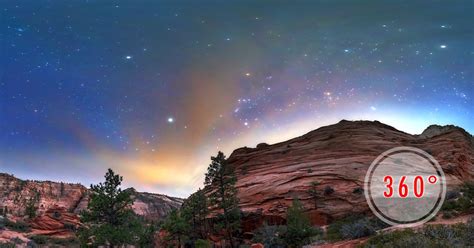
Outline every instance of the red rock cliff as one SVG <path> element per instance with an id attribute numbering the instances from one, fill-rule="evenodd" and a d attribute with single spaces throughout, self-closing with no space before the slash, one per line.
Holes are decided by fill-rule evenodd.
<path id="1" fill-rule="evenodd" d="M 411 135 L 379 122 L 361 121 L 342 121 L 334 125 L 319 128 L 300 137 L 272 145 L 260 144 L 255 148 L 241 148 L 234 151 L 228 159 L 230 165 L 235 166 L 238 179 L 237 185 L 242 210 L 250 215 L 243 220 L 247 230 L 265 220 L 271 222 L 279 222 L 284 221 L 286 210 L 294 197 L 298 197 L 304 204 L 314 224 L 326 224 L 332 220 L 351 214 L 369 212 L 362 190 L 365 175 L 369 166 L 378 155 L 391 148 L 399 146 L 411 146 L 420 148 L 433 155 L 443 168 L 448 180 L 448 184 L 452 186 L 464 181 L 474 179 L 474 144 L 473 137 L 461 128 L 450 126 L 430 126 L 420 135 Z M 309 186 L 315 181 L 320 183 L 317 187 L 319 192 L 334 191 L 333 193 L 323 195 L 316 203 L 308 193 Z"/>
<path id="2" fill-rule="evenodd" d="M 89 192 L 87 188 L 79 184 L 60 183 L 47 181 L 29 181 L 18 179 L 11 175 L 0 173 L 0 208 L 2 212 L 7 209 L 8 213 L 18 217 L 22 217 L 26 215 L 26 206 L 33 201 L 37 210 L 38 215 L 45 215 L 49 211 L 60 208 L 69 213 L 79 213 L 86 208 L 89 200 L 88 196 Z M 133 210 L 138 214 L 150 219 L 158 220 L 168 214 L 172 209 L 179 208 L 182 203 L 182 199 L 159 194 L 143 193 L 133 190 L 132 195 L 134 201 Z"/>

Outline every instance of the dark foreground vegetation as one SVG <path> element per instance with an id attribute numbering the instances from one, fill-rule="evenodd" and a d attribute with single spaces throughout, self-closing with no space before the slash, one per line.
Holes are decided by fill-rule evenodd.
<path id="1" fill-rule="evenodd" d="M 442 225 L 428 225 L 421 230 L 415 232 L 414 230 L 408 229 L 378 235 L 368 240 L 364 247 L 371 248 L 383 248 L 387 247 L 391 248 L 406 247 L 429 248 L 456 247 L 474 247 L 474 220 L 471 219 L 467 224 L 458 224 L 450 226 Z"/>

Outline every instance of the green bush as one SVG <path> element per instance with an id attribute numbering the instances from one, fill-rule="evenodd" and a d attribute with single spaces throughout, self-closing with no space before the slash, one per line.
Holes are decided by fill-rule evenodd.
<path id="1" fill-rule="evenodd" d="M 71 231 L 75 232 L 77 229 L 75 224 L 69 223 L 64 223 L 64 228 Z"/>
<path id="2" fill-rule="evenodd" d="M 439 225 L 429 225 L 425 227 L 418 232 L 414 232 L 413 230 L 409 229 L 382 234 L 369 239 L 363 247 L 377 248 L 406 247 L 427 248 L 450 247 L 473 247 L 474 243 L 474 221 L 470 220 L 467 224 L 459 224 L 451 226 Z"/>
<path id="3" fill-rule="evenodd" d="M 286 234 L 287 229 L 286 226 L 280 226 L 274 225 L 272 226 L 265 224 L 264 225 L 255 231 L 255 235 L 254 236 L 253 241 L 257 243 L 262 243 L 265 247 L 274 248 L 281 248 L 285 247 L 285 244 L 284 237 Z"/>
<path id="4" fill-rule="evenodd" d="M 74 245 L 79 245 L 79 241 L 78 239 L 74 237 L 69 237 L 71 238 L 50 238 L 49 241 L 51 243 L 57 245 L 68 247 L 70 247 Z"/>
<path id="5" fill-rule="evenodd" d="M 11 238 L 10 241 L 18 245 L 25 243 L 23 241 L 23 240 L 18 237 L 13 237 L 15 238 Z"/>
<path id="6" fill-rule="evenodd" d="M 30 228 L 28 224 L 24 222 L 19 220 L 16 222 L 11 221 L 7 219 L 5 219 L 5 227 L 6 227 L 14 231 L 23 232 L 29 232 L 30 230 Z"/>
<path id="7" fill-rule="evenodd" d="M 363 247 L 377 248 L 394 247 L 409 247 L 424 248 L 429 243 L 429 239 L 412 231 L 411 229 L 406 229 L 408 230 L 396 231 L 376 236 L 370 239 Z"/>
<path id="8" fill-rule="evenodd" d="M 458 198 L 460 196 L 460 192 L 457 190 L 451 190 L 447 192 L 446 195 L 446 200 L 450 200 Z"/>
<path id="9" fill-rule="evenodd" d="M 355 239 L 363 237 L 370 236 L 376 233 L 376 229 L 377 230 L 375 226 L 371 224 L 370 220 L 368 218 L 365 218 L 357 220 L 356 221 L 352 223 L 348 223 L 341 226 L 340 233 L 343 239 Z"/>
<path id="10" fill-rule="evenodd" d="M 58 238 L 50 237 L 42 235 L 35 235 L 30 237 L 30 238 L 36 245 L 45 246 L 45 245 L 49 246 L 56 245 L 68 247 L 74 246 L 74 245 L 78 247 L 79 243 L 78 239 L 73 237 L 69 238 Z"/>
<path id="11" fill-rule="evenodd" d="M 442 245 L 447 247 L 450 246 L 459 246 L 463 244 L 463 240 L 464 236 L 463 234 L 465 230 L 464 225 L 457 226 L 435 225 L 429 225 L 422 229 L 421 235 L 422 234 L 429 239 L 436 245 Z"/>
<path id="12" fill-rule="evenodd" d="M 324 189 L 324 195 L 330 195 L 334 193 L 335 191 L 332 187 L 328 185 L 328 187 L 327 185 Z"/>
<path id="13" fill-rule="evenodd" d="M 211 248 L 212 246 L 210 242 L 206 240 L 205 240 L 200 239 L 196 240 L 194 244 L 196 248 Z"/>
<path id="14" fill-rule="evenodd" d="M 454 217 L 455 216 L 455 212 L 450 210 L 448 211 L 444 211 L 442 217 L 444 219 L 449 219 Z"/>
<path id="15" fill-rule="evenodd" d="M 360 216 L 351 216 L 344 219 L 333 222 L 328 227 L 326 235 L 326 239 L 330 241 L 335 241 L 347 239 L 354 239 L 369 236 L 375 234 L 377 230 L 383 229 L 388 226 L 388 225 L 376 218 L 372 218 Z"/>
<path id="16" fill-rule="evenodd" d="M 5 227 L 5 220 L 6 218 L 0 216 L 0 230 L 3 230 Z"/>
<path id="17" fill-rule="evenodd" d="M 0 248 L 16 248 L 16 244 L 12 243 L 0 243 Z"/>
<path id="18" fill-rule="evenodd" d="M 358 187 L 356 188 L 351 192 L 354 194 L 359 194 L 360 195 L 364 193 L 364 189 L 362 187 Z"/>
<path id="19" fill-rule="evenodd" d="M 47 237 L 43 235 L 34 235 L 36 236 L 32 236 L 29 238 L 37 244 L 43 245 L 48 243 L 48 237 Z"/>
<path id="20" fill-rule="evenodd" d="M 466 234 L 467 234 L 465 238 L 466 238 L 465 242 L 468 244 L 474 245 L 474 235 L 471 234 L 474 234 L 474 219 L 470 219 L 466 225 Z"/>
<path id="21" fill-rule="evenodd" d="M 442 207 L 443 219 L 445 215 L 449 218 L 450 218 L 460 213 L 465 213 L 474 212 L 474 182 L 465 182 L 461 187 L 459 191 L 449 191 L 447 194 L 446 199 Z"/>
<path id="22" fill-rule="evenodd" d="M 322 229 L 318 227 L 312 227 L 308 216 L 304 212 L 304 207 L 298 199 L 294 199 L 292 206 L 288 208 L 287 213 L 287 229 L 285 234 L 284 239 L 288 247 L 300 247 L 307 244 L 311 243 L 314 239 L 315 236 L 322 236 Z"/>

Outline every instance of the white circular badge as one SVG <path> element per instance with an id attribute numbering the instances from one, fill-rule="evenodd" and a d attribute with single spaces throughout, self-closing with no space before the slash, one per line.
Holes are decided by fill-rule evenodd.
<path id="1" fill-rule="evenodd" d="M 365 197 L 370 208 L 375 215 L 383 221 L 391 225 L 407 224 L 418 225 L 426 222 L 436 215 L 440 209 L 444 201 L 446 192 L 446 183 L 445 176 L 441 167 L 434 157 L 420 149 L 412 147 L 396 147 L 385 152 L 378 156 L 372 163 L 368 170 L 365 178 L 364 187 Z"/>

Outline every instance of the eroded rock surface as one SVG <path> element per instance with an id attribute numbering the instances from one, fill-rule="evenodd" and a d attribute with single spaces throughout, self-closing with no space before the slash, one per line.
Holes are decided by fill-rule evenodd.
<path id="1" fill-rule="evenodd" d="M 434 156 L 438 161 L 446 174 L 449 188 L 465 181 L 474 179 L 474 144 L 472 136 L 462 129 L 454 126 L 430 126 L 422 135 L 411 135 L 379 122 L 361 121 L 342 121 L 334 125 L 323 127 L 296 138 L 273 145 L 261 144 L 254 148 L 241 148 L 234 151 L 228 159 L 230 165 L 235 166 L 238 179 L 237 186 L 242 210 L 251 217 L 251 221 L 243 221 L 249 225 L 243 229 L 252 229 L 264 221 L 280 223 L 285 217 L 286 211 L 295 197 L 302 201 L 314 224 L 322 225 L 350 214 L 370 212 L 363 195 L 363 186 L 365 174 L 369 166 L 376 157 L 386 150 L 400 146 L 410 146 L 420 148 Z M 308 192 L 311 182 L 318 182 L 317 190 L 320 194 L 316 201 Z"/>
<path id="2" fill-rule="evenodd" d="M 0 174 L 0 215 L 5 215 L 16 218 L 28 220 L 32 230 L 32 234 L 39 235 L 46 235 L 58 237 L 67 237 L 74 234 L 72 232 L 80 226 L 80 219 L 78 215 L 80 212 L 86 209 L 89 201 L 89 190 L 85 187 L 79 184 L 60 183 L 47 181 L 28 181 L 19 179 L 11 175 L 5 174 Z M 182 199 L 159 194 L 137 192 L 130 188 L 134 202 L 132 208 L 137 214 L 152 220 L 159 220 L 163 218 L 174 209 L 179 208 L 182 203 Z M 32 203 L 36 211 L 36 217 L 32 219 L 28 218 L 27 206 Z"/>

